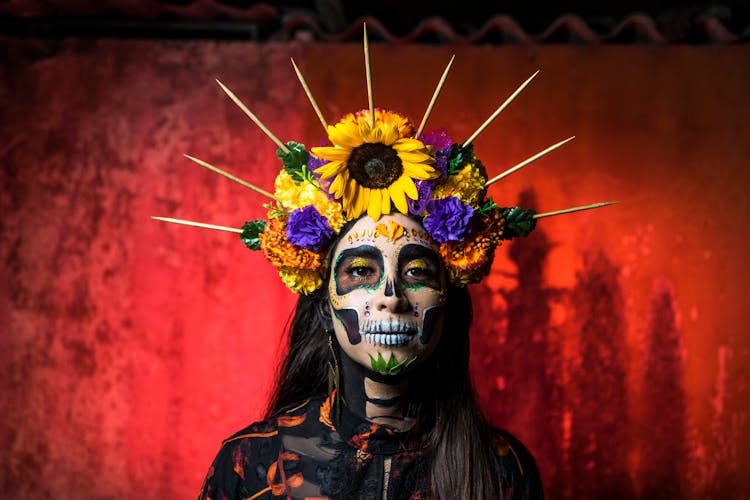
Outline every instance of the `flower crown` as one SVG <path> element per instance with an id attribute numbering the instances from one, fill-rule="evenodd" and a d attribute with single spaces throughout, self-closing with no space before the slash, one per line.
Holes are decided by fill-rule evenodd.
<path id="1" fill-rule="evenodd" d="M 346 224 L 366 214 L 376 222 L 384 215 L 397 212 L 419 218 L 428 235 L 439 244 L 439 252 L 451 282 L 459 286 L 480 282 L 490 271 L 496 247 L 504 240 L 528 235 L 541 217 L 600 207 L 614 202 L 599 203 L 541 214 L 519 207 L 501 207 L 486 193 L 490 185 L 569 141 L 572 137 L 554 145 L 489 180 L 485 167 L 474 153 L 472 142 L 536 75 L 538 71 L 522 84 L 469 139 L 460 144 L 454 142 L 443 128 L 421 133 L 453 61 L 448 64 L 418 130 L 402 113 L 373 107 L 366 31 L 365 27 L 365 58 L 370 108 L 345 115 L 336 125 L 327 125 L 304 79 L 293 61 L 294 68 L 318 117 L 325 128 L 331 145 L 311 148 L 309 153 L 303 144 L 292 142 L 283 143 L 225 86 L 216 80 L 226 93 L 278 146 L 277 155 L 284 166 L 276 177 L 273 194 L 244 181 L 199 159 L 185 155 L 200 165 L 244 185 L 269 198 L 267 218 L 245 222 L 241 229 L 170 218 L 153 217 L 169 222 L 236 232 L 248 248 L 260 251 L 276 267 L 285 285 L 296 293 L 309 294 L 320 288 L 327 272 L 327 254 L 330 245 Z M 380 223 L 374 236 L 394 237 L 395 228 Z"/>

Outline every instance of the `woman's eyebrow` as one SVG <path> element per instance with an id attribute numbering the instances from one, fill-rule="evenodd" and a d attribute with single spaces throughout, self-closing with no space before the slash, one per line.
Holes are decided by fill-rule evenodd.
<path id="1" fill-rule="evenodd" d="M 371 259 L 377 261 L 382 267 L 383 259 L 382 253 L 378 248 L 371 245 L 362 245 L 354 248 L 343 250 L 339 255 L 336 260 L 335 270 L 337 271 L 341 263 L 348 259 L 356 257 Z"/>
<path id="2" fill-rule="evenodd" d="M 439 258 L 436 252 L 431 248 L 416 244 L 408 244 L 401 249 L 398 255 L 398 263 L 401 265 L 408 261 L 420 258 L 425 258 L 437 265 Z"/>

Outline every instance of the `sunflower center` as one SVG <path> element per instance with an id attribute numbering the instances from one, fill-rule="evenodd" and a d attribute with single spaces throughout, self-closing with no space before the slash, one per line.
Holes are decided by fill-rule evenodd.
<path id="1" fill-rule="evenodd" d="M 378 158 L 372 158 L 365 163 L 364 168 L 367 175 L 371 178 L 379 177 L 383 175 L 385 171 L 385 164 Z"/>
<path id="2" fill-rule="evenodd" d="M 365 143 L 353 149 L 349 159 L 349 172 L 352 178 L 360 185 L 364 187 L 379 189 L 388 187 L 403 174 L 403 166 L 397 152 L 392 148 L 381 143 Z"/>

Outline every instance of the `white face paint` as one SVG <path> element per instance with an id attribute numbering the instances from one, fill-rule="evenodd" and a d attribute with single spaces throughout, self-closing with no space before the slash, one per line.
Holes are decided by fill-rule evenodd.
<path id="1" fill-rule="evenodd" d="M 382 217 L 376 222 L 367 216 L 362 217 L 342 236 L 332 256 L 332 271 L 328 286 L 335 334 L 344 351 L 350 358 L 368 368 L 372 368 L 371 357 L 377 359 L 380 354 L 387 362 L 394 354 L 396 362 L 415 361 L 408 366 L 415 366 L 428 357 L 438 343 L 441 332 L 446 289 L 443 267 L 437 251 L 438 246 L 429 236 L 419 222 L 401 214 L 393 214 Z"/>

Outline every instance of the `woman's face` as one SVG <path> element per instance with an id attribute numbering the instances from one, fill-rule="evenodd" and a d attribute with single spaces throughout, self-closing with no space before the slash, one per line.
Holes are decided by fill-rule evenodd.
<path id="1" fill-rule="evenodd" d="M 338 342 L 349 357 L 366 367 L 385 374 L 401 373 L 407 366 L 415 366 L 428 357 L 440 340 L 446 291 L 444 271 L 437 250 L 437 245 L 429 236 L 420 223 L 401 214 L 391 214 L 380 218 L 377 222 L 366 216 L 358 220 L 341 238 L 332 256 L 332 270 L 328 286 L 334 329 Z"/>

